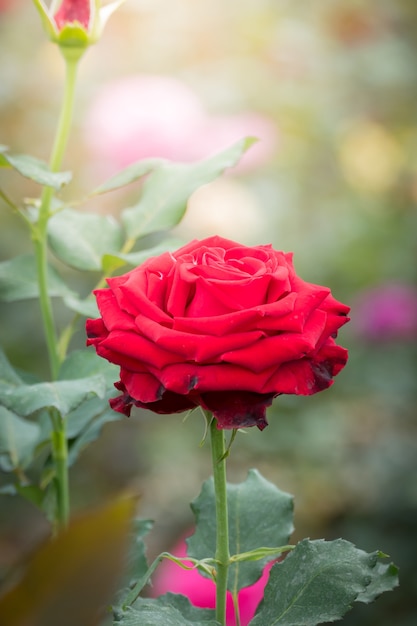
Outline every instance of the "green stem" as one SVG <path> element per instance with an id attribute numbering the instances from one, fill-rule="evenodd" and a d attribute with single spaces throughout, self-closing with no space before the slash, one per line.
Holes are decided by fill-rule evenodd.
<path id="1" fill-rule="evenodd" d="M 56 522 L 58 528 L 63 528 L 67 525 L 69 517 L 69 490 L 68 467 L 68 450 L 65 423 L 65 420 L 58 415 L 61 427 L 56 426 L 52 434 L 52 448 L 56 474 L 55 478 L 57 487 L 57 499 Z"/>
<path id="2" fill-rule="evenodd" d="M 211 425 L 211 442 L 215 497 L 216 513 L 216 550 L 215 557 L 217 566 L 216 585 L 216 620 L 223 626 L 226 624 L 226 601 L 228 570 L 230 562 L 229 545 L 228 518 L 226 479 L 226 451 L 224 431 L 218 429 L 216 420 L 212 418 Z"/>
<path id="3" fill-rule="evenodd" d="M 75 88 L 77 75 L 78 63 L 79 59 L 65 56 L 66 73 L 63 103 L 57 129 L 49 165 L 52 172 L 60 170 L 70 133 L 73 114 L 75 93 Z"/>
<path id="4" fill-rule="evenodd" d="M 41 311 L 50 364 L 52 378 L 56 379 L 60 363 L 60 359 L 51 299 L 48 292 L 47 257 L 47 227 L 51 212 L 51 204 L 54 193 L 52 187 L 44 187 L 41 199 L 38 223 L 33 232 L 37 270 Z M 77 62 L 71 59 L 66 59 L 66 76 L 62 110 L 61 111 L 49 165 L 52 172 L 57 172 L 61 167 L 63 157 L 68 140 L 71 124 L 74 102 Z"/>
<path id="5" fill-rule="evenodd" d="M 48 266 L 47 259 L 48 247 L 47 234 L 48 222 L 51 215 L 51 206 L 54 190 L 50 187 L 45 186 L 42 193 L 38 220 L 32 231 L 35 251 L 40 303 L 44 331 L 47 347 L 52 380 L 57 378 L 61 360 L 51 299 L 48 288 Z M 69 518 L 68 457 L 68 451 L 65 419 L 55 411 L 51 418 L 53 426 L 51 441 L 56 474 L 57 498 L 57 505 L 55 515 L 56 524 L 58 528 L 65 527 Z M 73 112 L 76 78 L 78 59 L 69 58 L 65 57 L 66 65 L 66 76 L 62 107 L 49 164 L 51 172 L 56 172 L 60 170 L 70 131 Z"/>
<path id="6" fill-rule="evenodd" d="M 57 349 L 57 339 L 55 329 L 52 306 L 48 291 L 47 260 L 46 236 L 42 236 L 40 232 L 36 237 L 34 241 L 38 281 L 40 305 L 46 342 L 49 358 L 50 368 L 52 379 L 56 379 L 59 367 L 59 359 Z"/>

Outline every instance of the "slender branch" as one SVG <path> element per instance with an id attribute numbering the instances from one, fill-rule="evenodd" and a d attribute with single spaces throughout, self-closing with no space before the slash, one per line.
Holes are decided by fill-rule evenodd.
<path id="1" fill-rule="evenodd" d="M 211 441 L 215 496 L 216 514 L 216 550 L 215 557 L 217 564 L 216 587 L 216 620 L 223 626 L 226 624 L 226 602 L 228 571 L 230 562 L 229 545 L 228 518 L 227 496 L 226 473 L 226 451 L 224 431 L 218 429 L 216 420 L 212 418 L 211 425 Z"/>
<path id="2" fill-rule="evenodd" d="M 183 558 L 175 556 L 167 552 L 164 552 L 157 556 L 144 575 L 139 578 L 134 585 L 121 600 L 120 604 L 123 610 L 124 610 L 135 602 L 143 589 L 148 582 L 156 568 L 163 559 L 168 559 L 180 566 L 183 569 L 188 570 L 199 569 L 210 576 L 213 576 L 214 559 L 208 559 L 198 560 L 187 556 Z M 192 563 L 191 566 L 185 564 L 183 561 Z"/>
<path id="3" fill-rule="evenodd" d="M 14 211 L 15 212 L 20 213 L 19 209 L 1 188 L 0 189 L 0 197 L 8 207 Z"/>
<path id="4" fill-rule="evenodd" d="M 232 593 L 232 595 L 234 610 L 236 626 L 241 626 L 240 614 L 240 610 L 238 598 L 238 591 L 234 590 Z"/>
<path id="5" fill-rule="evenodd" d="M 62 427 L 53 431 L 52 436 L 52 451 L 55 467 L 56 475 L 55 477 L 57 489 L 57 500 L 56 523 L 59 529 L 67 525 L 69 517 L 69 488 L 68 465 L 68 450 L 66 434 L 65 423 L 61 416 L 57 416 L 61 420 Z"/>
<path id="6" fill-rule="evenodd" d="M 59 367 L 59 359 L 57 351 L 57 341 L 55 329 L 52 305 L 48 292 L 47 250 L 44 235 L 43 237 L 38 230 L 34 236 L 34 241 L 39 293 L 39 298 L 45 336 L 49 359 L 51 375 L 53 379 L 56 379 Z"/>
<path id="7" fill-rule="evenodd" d="M 54 192 L 51 187 L 45 186 L 42 193 L 38 220 L 32 229 L 32 236 L 34 244 L 38 281 L 40 305 L 52 380 L 57 378 L 61 360 L 51 299 L 48 287 L 48 271 L 47 254 L 48 250 L 47 233 L 48 223 L 51 213 L 51 204 Z M 65 419 L 55 410 L 50 413 L 53 427 L 51 438 L 52 451 L 55 468 L 55 479 L 57 495 L 57 503 L 55 515 L 55 520 L 57 528 L 65 527 L 69 517 L 69 509 L 68 446 L 67 441 Z M 76 79 L 77 61 L 66 57 L 66 76 L 63 103 L 53 146 L 49 165 L 52 172 L 56 172 L 60 170 L 70 131 L 73 111 Z"/>
<path id="8" fill-rule="evenodd" d="M 81 317 L 79 313 L 76 313 L 68 324 L 63 330 L 60 335 L 57 348 L 60 361 L 64 361 L 67 353 L 70 342 L 74 333 L 76 329 L 78 320 Z"/>
<path id="9" fill-rule="evenodd" d="M 32 233 L 34 241 L 38 279 L 40 303 L 45 337 L 48 351 L 51 373 L 53 380 L 57 377 L 60 361 L 57 337 L 51 300 L 48 292 L 47 253 L 47 229 L 53 194 L 53 188 L 44 186 L 41 199 L 38 223 Z M 70 130 L 73 110 L 77 63 L 67 59 L 66 66 L 66 77 L 63 104 L 50 160 L 50 170 L 56 173 L 60 169 Z"/>
<path id="10" fill-rule="evenodd" d="M 63 158 L 67 145 L 70 133 L 74 106 L 75 88 L 77 75 L 78 63 L 78 59 L 68 57 L 64 57 L 66 64 L 66 71 L 65 88 L 63 100 L 63 104 L 58 124 L 57 130 L 49 164 L 51 171 L 56 172 L 61 168 Z"/>

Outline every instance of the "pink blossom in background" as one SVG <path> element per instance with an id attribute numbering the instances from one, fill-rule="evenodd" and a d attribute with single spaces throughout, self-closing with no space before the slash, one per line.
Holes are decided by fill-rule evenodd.
<path id="1" fill-rule="evenodd" d="M 200 575 L 197 570 L 185 570 L 171 561 L 164 559 L 157 569 L 152 579 L 151 593 L 154 598 L 169 592 L 185 595 L 193 605 L 202 608 L 215 608 L 215 585 L 213 581 Z M 257 607 L 263 596 L 265 586 L 268 580 L 270 570 L 272 562 L 265 567 L 262 577 L 254 585 L 242 589 L 238 595 L 240 612 L 241 626 L 247 626 L 254 616 Z M 228 626 L 236 626 L 232 598 L 228 591 L 226 617 Z M 170 553 L 182 557 L 186 557 L 186 545 L 185 540 L 181 540 Z"/>
<path id="2" fill-rule="evenodd" d="M 201 153 L 199 159 L 226 148 L 245 136 L 253 136 L 260 140 L 253 145 L 243 157 L 238 167 L 240 173 L 257 169 L 272 159 L 277 147 L 277 131 L 271 119 L 255 112 L 245 112 L 232 115 L 219 115 L 206 118 L 206 122 L 200 130 L 199 140 Z"/>
<path id="3" fill-rule="evenodd" d="M 377 287 L 371 288 L 361 293 L 352 308 L 353 327 L 358 335 L 369 340 L 409 339 L 417 336 L 417 289 L 410 285 L 398 283 L 388 283 Z"/>
<path id="4" fill-rule="evenodd" d="M 108 170 L 113 172 L 137 160 L 153 157 L 189 162 L 203 158 L 222 150 L 241 138 L 249 135 L 258 137 L 260 141 L 252 147 L 243 158 L 241 167 L 245 169 L 256 168 L 268 161 L 275 153 L 277 141 L 277 130 L 271 119 L 254 112 L 218 116 L 208 114 L 198 96 L 184 83 L 172 77 L 153 75 L 135 75 L 110 82 L 98 90 L 86 117 L 85 140 L 95 160 L 101 160 Z"/>
<path id="5" fill-rule="evenodd" d="M 3 12 L 13 7 L 11 6 L 17 3 L 12 0 L 0 0 L 0 12 Z"/>

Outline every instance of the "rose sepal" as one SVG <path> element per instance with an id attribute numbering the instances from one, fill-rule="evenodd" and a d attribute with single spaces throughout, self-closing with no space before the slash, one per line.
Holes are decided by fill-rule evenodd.
<path id="1" fill-rule="evenodd" d="M 91 39 L 90 38 L 91 43 L 95 43 L 101 36 L 105 26 L 108 20 L 113 13 L 115 11 L 123 4 L 125 0 L 117 0 L 102 7 L 99 6 L 100 4 L 99 0 L 96 0 L 94 4 L 95 4 L 95 9 L 94 13 L 97 17 L 93 20 L 92 24 Z"/>
<path id="2" fill-rule="evenodd" d="M 33 0 L 35 6 L 39 14 L 44 28 L 51 39 L 54 40 L 57 35 L 56 25 L 51 16 L 50 12 L 41 0 Z"/>

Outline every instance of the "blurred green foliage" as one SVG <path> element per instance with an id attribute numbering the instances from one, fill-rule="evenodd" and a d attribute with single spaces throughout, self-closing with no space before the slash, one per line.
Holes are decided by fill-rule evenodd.
<path id="1" fill-rule="evenodd" d="M 252 109 L 273 119 L 280 141 L 273 158 L 258 168 L 235 174 L 236 191 L 244 187 L 258 208 L 258 243 L 271 242 L 277 248 L 294 251 L 296 269 L 304 279 L 330 286 L 336 298 L 352 305 L 352 323 L 341 332 L 340 343 L 350 349 L 350 363 L 329 391 L 310 398 L 278 398 L 269 413 L 270 427 L 263 433 L 253 430 L 236 438 L 230 459 L 230 480 L 242 480 L 249 467 L 258 467 L 268 479 L 296 495 L 296 537 L 343 537 L 371 551 L 382 547 L 400 567 L 400 588 L 364 610 L 355 609 L 342 623 L 410 626 L 415 623 L 417 495 L 416 332 L 375 339 L 359 333 L 354 311 L 360 294 L 377 285 L 400 282 L 415 291 L 417 282 L 416 261 L 417 144 L 416 103 L 417 5 L 414 0 L 324 0 L 300 4 L 285 0 L 233 0 L 169 1 L 129 0 L 109 24 L 99 45 L 92 48 L 82 64 L 75 125 L 65 166 L 74 171 L 74 181 L 66 192 L 71 197 L 83 195 L 101 181 L 86 141 L 86 116 L 91 99 L 103 83 L 128 74 L 147 73 L 175 76 L 196 91 L 209 112 L 224 115 Z M 197 414 L 187 419 L 138 413 L 130 419 L 107 424 L 101 439 L 89 447 L 71 470 L 72 498 L 76 507 L 99 501 L 131 483 L 142 492 L 142 515 L 157 519 L 150 552 L 166 549 L 193 520 L 187 506 L 210 471 L 209 452 L 198 447 L 204 428 Z M 48 159 L 62 87 L 62 63 L 56 50 L 45 39 L 31 3 L 18 0 L 0 7 L 0 143 L 42 159 Z M 36 301 L 1 304 L 0 340 L 11 362 L 20 369 L 46 376 L 45 351 Z M 44 522 L 34 508 L 11 497 L 1 496 L 0 573 L 6 569 L 45 532 Z M 31 250 L 23 225 L 0 199 L 0 261 Z M 14 198 L 34 196 L 34 186 L 7 170 L 1 174 L 1 185 Z M 117 195 L 92 201 L 90 208 L 104 214 L 119 213 L 127 198 Z M 231 199 L 231 217 L 238 239 L 253 244 Z M 94 283 L 94 275 L 80 283 L 65 269 L 66 280 L 86 296 Z M 57 316 L 62 326 L 69 320 L 65 309 L 57 304 Z M 85 344 L 81 326 L 73 347 Z"/>

